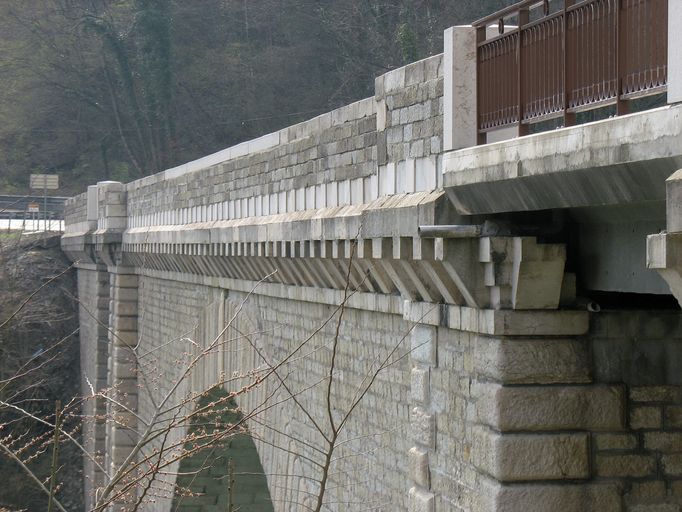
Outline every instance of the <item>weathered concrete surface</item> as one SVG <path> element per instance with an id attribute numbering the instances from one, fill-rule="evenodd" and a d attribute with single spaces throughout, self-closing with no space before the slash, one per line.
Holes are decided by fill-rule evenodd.
<path id="1" fill-rule="evenodd" d="M 682 106 L 675 105 L 620 117 L 518 138 L 502 142 L 458 150 L 443 155 L 444 186 L 458 211 L 463 214 L 493 213 L 632 203 L 665 199 L 665 179 L 682 165 Z"/>

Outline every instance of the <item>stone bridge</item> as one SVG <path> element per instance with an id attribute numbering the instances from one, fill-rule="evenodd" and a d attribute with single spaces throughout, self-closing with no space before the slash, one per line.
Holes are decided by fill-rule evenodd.
<path id="1" fill-rule="evenodd" d="M 127 459 L 164 396 L 176 385 L 176 396 L 197 396 L 217 384 L 240 394 L 235 398 L 255 441 L 269 490 L 268 500 L 277 511 L 314 510 L 331 429 L 357 403 L 339 435 L 327 474 L 324 510 L 565 512 L 682 511 L 682 324 L 677 300 L 682 297 L 682 181 L 682 61 L 672 52 L 667 61 L 667 99 L 655 108 L 575 125 L 565 104 L 561 126 L 541 132 L 542 124 L 509 123 L 496 130 L 481 129 L 482 45 L 518 32 L 499 34 L 484 22 L 445 31 L 445 52 L 377 77 L 375 96 L 173 169 L 129 183 L 101 182 L 68 201 L 62 248 L 76 262 L 81 310 L 81 345 L 84 394 L 104 393 L 86 403 L 85 443 L 97 463 L 85 458 L 86 499 L 91 505 L 117 467 Z M 145 510 L 170 511 L 177 464 L 159 476 Z M 669 48 L 679 48 L 682 10 L 677 0 L 666 3 Z M 206 494 L 202 510 L 228 510 Z M 134 456 L 139 458 L 159 450 L 158 438 Z M 204 350 L 204 357 L 185 375 L 189 360 Z M 620 89 L 614 105 L 630 101 Z M 179 440 L 185 432 L 179 427 L 170 436 Z"/>

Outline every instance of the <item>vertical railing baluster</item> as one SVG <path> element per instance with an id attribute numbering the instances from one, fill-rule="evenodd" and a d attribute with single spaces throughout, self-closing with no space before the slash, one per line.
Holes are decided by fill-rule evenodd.
<path id="1" fill-rule="evenodd" d="M 518 69 L 517 78 L 517 101 L 518 131 L 518 135 L 521 136 L 528 134 L 528 125 L 524 124 L 524 83 L 525 81 L 524 72 L 523 46 L 522 42 L 524 38 L 524 26 L 529 22 L 529 11 L 527 7 L 521 8 L 518 12 L 518 19 L 517 60 Z"/>
<path id="2" fill-rule="evenodd" d="M 486 140 L 485 133 L 481 130 L 483 118 L 482 115 L 482 99 L 484 86 L 483 84 L 484 78 L 482 75 L 482 67 L 483 49 L 478 45 L 486 40 L 486 26 L 476 28 L 477 64 L 477 74 L 476 95 L 477 93 L 476 103 L 477 113 L 476 111 L 477 127 L 477 144 L 485 144 Z"/>
<path id="3" fill-rule="evenodd" d="M 622 9 L 622 4 L 628 0 L 616 0 L 616 22 L 617 40 L 616 52 L 617 72 L 616 77 L 617 81 L 616 100 L 616 111 L 618 115 L 626 114 L 629 110 L 627 102 L 622 99 L 622 95 L 624 88 L 624 80 L 623 75 L 626 69 L 626 63 L 628 62 L 627 33 L 626 25 L 628 12 Z"/>

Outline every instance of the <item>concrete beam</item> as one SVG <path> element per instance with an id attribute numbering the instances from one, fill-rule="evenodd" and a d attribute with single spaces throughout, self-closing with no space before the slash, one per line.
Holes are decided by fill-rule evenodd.
<path id="1" fill-rule="evenodd" d="M 478 214 L 617 204 L 662 200 L 665 196 L 665 179 L 682 165 L 682 105 L 675 105 L 501 142 L 452 151 L 443 156 L 445 190 L 459 214 Z"/>

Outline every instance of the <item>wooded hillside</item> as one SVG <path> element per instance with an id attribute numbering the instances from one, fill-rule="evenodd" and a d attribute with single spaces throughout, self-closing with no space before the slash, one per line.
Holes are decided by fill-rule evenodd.
<path id="1" fill-rule="evenodd" d="M 59 173 L 62 177 L 61 196 L 81 191 L 86 185 L 105 179 L 128 181 L 198 157 L 373 94 L 374 77 L 411 61 L 442 52 L 443 28 L 468 22 L 514 2 L 507 0 L 3 0 L 0 7 L 0 192 L 26 192 L 29 172 Z"/>

